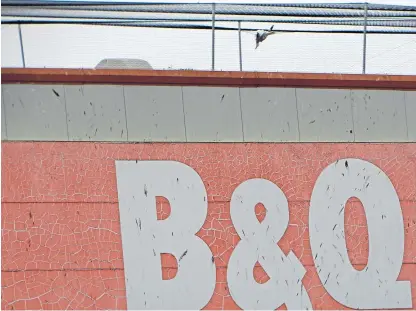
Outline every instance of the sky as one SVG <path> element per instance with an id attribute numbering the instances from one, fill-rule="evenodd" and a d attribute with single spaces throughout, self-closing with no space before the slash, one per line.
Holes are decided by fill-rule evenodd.
<path id="1" fill-rule="evenodd" d="M 21 25 L 26 67 L 94 68 L 103 58 L 137 58 L 147 60 L 154 69 L 188 69 L 211 70 L 211 30 L 203 30 L 139 28 L 77 25 Z M 362 73 L 363 34 L 337 34 L 281 33 L 271 36 L 256 49 L 254 33 L 242 32 L 242 48 L 243 70 L 252 71 L 309 72 L 348 73 Z M 367 35 L 367 73 L 406 74 L 416 74 L 416 35 Z M 239 70 L 238 31 L 216 31 L 215 50 L 215 70 Z M 1 25 L 2 55 L 2 67 L 22 67 L 22 59 L 17 25 Z M 385 1 L 379 0 L 369 2 L 397 4 L 416 4 L 416 1 Z M 269 24 L 257 23 L 252 27 L 262 29 L 269 28 Z M 286 29 L 290 29 L 291 25 L 285 25 Z"/>

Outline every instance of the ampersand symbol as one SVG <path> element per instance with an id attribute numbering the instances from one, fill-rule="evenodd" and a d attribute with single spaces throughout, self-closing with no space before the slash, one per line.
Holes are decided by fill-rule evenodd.
<path id="1" fill-rule="evenodd" d="M 269 309 L 273 310 L 285 303 L 288 309 L 301 309 L 312 310 L 312 306 L 308 295 L 302 283 L 306 270 L 292 251 L 286 256 L 277 244 L 285 232 L 289 222 L 289 212 L 287 199 L 281 189 L 270 181 L 262 179 L 252 179 L 244 182 L 237 187 L 232 196 L 230 206 L 232 222 L 241 240 L 237 245 L 230 258 L 227 275 L 227 280 L 231 295 L 237 304 L 244 309 Z M 253 269 L 258 261 L 270 278 L 266 283 L 260 284 L 254 279 Z M 260 223 L 255 215 L 254 209 L 257 203 L 262 203 L 267 211 L 265 219 Z"/>

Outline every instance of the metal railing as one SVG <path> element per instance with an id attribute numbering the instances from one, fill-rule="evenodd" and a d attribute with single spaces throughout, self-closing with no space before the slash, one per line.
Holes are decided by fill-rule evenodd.
<path id="1" fill-rule="evenodd" d="M 367 36 L 371 34 L 416 34 L 416 6 L 380 5 L 366 3 L 356 4 L 234 4 L 209 3 L 199 4 L 121 4 L 105 3 L 97 4 L 88 1 L 76 2 L 66 1 L 60 4 L 51 1 L 33 0 L 29 1 L 13 0 L 4 0 L 2 4 L 2 25 L 18 24 L 22 63 L 26 67 L 21 25 L 44 24 L 54 25 L 59 24 L 99 25 L 112 26 L 156 28 L 209 29 L 213 32 L 211 38 L 211 70 L 216 70 L 216 31 L 220 30 L 233 31 L 238 31 L 238 46 L 239 70 L 243 71 L 243 53 L 241 35 L 242 31 L 255 32 L 259 29 L 254 28 L 253 23 L 272 23 L 283 25 L 276 31 L 280 33 L 289 32 L 323 33 L 334 34 L 363 34 L 362 49 L 362 73 L 366 73 L 367 51 Z M 317 30 L 316 25 L 326 27 Z M 288 24 L 292 27 L 282 27 Z"/>

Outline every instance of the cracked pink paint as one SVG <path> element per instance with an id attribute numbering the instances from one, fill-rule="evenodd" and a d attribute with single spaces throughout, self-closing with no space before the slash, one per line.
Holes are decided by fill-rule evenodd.
<path id="1" fill-rule="evenodd" d="M 58 270 L 37 270 L 35 271 L 2 272 L 2 309 L 27 309 L 34 310 L 38 309 L 51 310 L 82 309 L 87 309 L 91 310 L 100 309 L 126 309 L 124 274 L 122 270 L 94 270 L 90 271 Z"/>
<path id="2" fill-rule="evenodd" d="M 197 171 L 204 183 L 208 194 L 208 213 L 205 223 L 197 235 L 205 241 L 212 251 L 217 268 L 217 282 L 213 296 L 204 309 L 239 309 L 229 293 L 226 277 L 227 266 L 231 254 L 239 239 L 231 221 L 229 201 L 232 193 L 240 183 L 250 178 L 265 178 L 277 184 L 288 198 L 290 211 L 289 227 L 278 244 L 286 254 L 292 250 L 308 271 L 303 281 L 315 309 L 347 309 L 331 298 L 320 282 L 313 264 L 309 240 L 308 216 L 310 196 L 317 177 L 326 166 L 340 158 L 349 157 L 361 158 L 376 164 L 389 176 L 399 196 L 404 219 L 405 251 L 400 279 L 412 281 L 413 308 L 416 307 L 416 201 L 416 144 L 327 144 L 323 143 L 281 144 L 193 144 L 169 143 L 147 144 L 3 142 L 2 149 L 2 309 L 126 309 L 124 273 L 115 170 L 115 160 L 173 160 L 185 163 Z M 360 270 L 366 265 L 368 254 L 368 235 L 365 215 L 360 203 L 351 199 L 345 210 L 345 234 L 350 261 Z M 174 258 L 162 256 L 163 278 L 171 278 L 176 274 L 177 264 Z M 158 197 L 157 204 L 158 219 L 165 219 L 170 213 L 169 203 Z M 268 278 L 261 266 L 256 266 L 253 273 L 260 283 Z M 256 216 L 261 220 L 266 212 L 258 207 Z"/>

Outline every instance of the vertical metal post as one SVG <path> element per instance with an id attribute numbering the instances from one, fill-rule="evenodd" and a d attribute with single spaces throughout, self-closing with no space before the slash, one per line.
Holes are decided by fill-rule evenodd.
<path id="1" fill-rule="evenodd" d="M 241 21 L 238 21 L 238 30 L 239 46 L 239 61 L 240 71 L 242 71 L 242 50 L 241 33 Z"/>
<path id="2" fill-rule="evenodd" d="M 21 28 L 21 24 L 18 24 L 19 39 L 20 43 L 21 53 L 23 68 L 27 67 L 25 65 L 25 57 L 24 53 L 22 37 Z"/>
<path id="3" fill-rule="evenodd" d="M 212 71 L 216 70 L 215 69 L 215 3 L 212 3 Z"/>
<path id="4" fill-rule="evenodd" d="M 367 27 L 368 9 L 368 3 L 365 3 L 364 6 L 364 22 L 363 41 L 363 62 L 362 67 L 363 65 L 362 72 L 364 75 L 366 72 L 366 58 L 367 40 Z"/>

